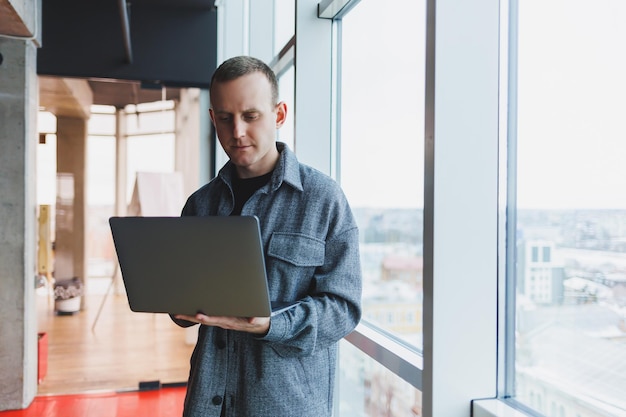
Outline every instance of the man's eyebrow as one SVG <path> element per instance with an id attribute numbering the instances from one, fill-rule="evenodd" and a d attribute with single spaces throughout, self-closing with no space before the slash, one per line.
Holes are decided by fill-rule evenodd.
<path id="1" fill-rule="evenodd" d="M 256 108 L 251 108 L 249 109 L 244 110 L 240 113 L 245 114 L 254 113 L 258 113 L 262 112 L 258 109 Z M 214 113 L 225 114 L 232 114 L 231 112 L 224 110 L 218 109 L 214 109 Z"/>
<path id="2" fill-rule="evenodd" d="M 260 113 L 260 110 L 259 110 L 255 108 L 251 108 L 251 109 L 244 110 L 243 113 Z"/>

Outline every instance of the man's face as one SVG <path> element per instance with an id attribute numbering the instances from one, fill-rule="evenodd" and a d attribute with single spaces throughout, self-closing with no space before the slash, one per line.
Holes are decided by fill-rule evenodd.
<path id="1" fill-rule="evenodd" d="M 213 84 L 211 91 L 211 106 L 210 113 L 220 144 L 235 166 L 240 177 L 247 178 L 258 176 L 268 173 L 274 168 L 279 155 L 275 145 L 276 130 L 283 125 L 286 115 L 286 107 L 284 103 L 273 105 L 271 85 L 263 73 L 255 72 L 230 81 Z"/>

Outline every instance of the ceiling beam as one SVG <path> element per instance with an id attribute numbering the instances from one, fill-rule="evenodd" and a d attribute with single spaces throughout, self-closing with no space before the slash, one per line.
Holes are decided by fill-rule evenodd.
<path id="1" fill-rule="evenodd" d="M 93 93 L 86 80 L 56 77 L 46 76 L 39 76 L 40 106 L 57 116 L 73 117 L 87 119 L 91 116 L 90 106 L 93 104 Z"/>

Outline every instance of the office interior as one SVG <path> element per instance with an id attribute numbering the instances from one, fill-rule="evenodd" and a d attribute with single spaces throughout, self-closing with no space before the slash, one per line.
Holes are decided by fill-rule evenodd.
<path id="1" fill-rule="evenodd" d="M 130 120 L 140 112 L 168 117 L 168 178 L 182 179 L 177 190 L 185 196 L 212 178 L 225 161 L 208 118 L 210 75 L 219 62 L 236 55 L 253 55 L 269 63 L 279 78 L 282 99 L 287 102 L 290 120 L 277 134 L 302 160 L 341 183 L 360 223 L 364 277 L 364 320 L 341 343 L 335 402 L 336 416 L 521 417 L 533 416 L 576 417 L 626 416 L 626 204 L 622 199 L 626 170 L 621 162 L 626 63 L 620 51 L 626 34 L 620 23 L 626 12 L 620 1 L 440 0 L 143 0 L 108 2 L 0 0 L 0 315 L 0 411 L 27 408 L 38 394 L 38 308 L 41 280 L 78 276 L 87 291 L 96 284 L 89 278 L 89 140 L 103 134 L 113 143 L 111 210 L 114 215 L 150 214 L 132 195 L 139 174 L 129 168 L 133 157 Z M 54 224 L 54 264 L 41 268 L 41 181 L 36 172 L 41 145 L 54 135 L 56 143 L 56 199 L 52 205 L 58 216 L 59 203 L 72 213 Z M 104 113 L 113 123 L 105 134 L 91 132 L 89 123 Z M 54 118 L 54 131 L 42 131 L 41 113 Z M 148 147 L 138 156 L 146 161 L 162 150 Z M 79 310 L 98 310 L 83 298 Z M 70 200 L 58 196 L 68 186 Z M 145 122 L 143 134 L 153 134 Z"/>

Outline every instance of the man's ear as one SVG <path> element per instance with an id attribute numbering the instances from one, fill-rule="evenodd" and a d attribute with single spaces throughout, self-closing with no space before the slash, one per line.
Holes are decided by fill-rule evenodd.
<path id="1" fill-rule="evenodd" d="M 214 113 L 212 108 L 209 108 L 209 112 L 210 118 L 213 124 L 214 126 L 215 124 Z"/>
<path id="2" fill-rule="evenodd" d="M 280 128 L 285 123 L 287 116 L 287 108 L 286 103 L 281 101 L 277 104 L 276 109 L 276 129 Z"/>

